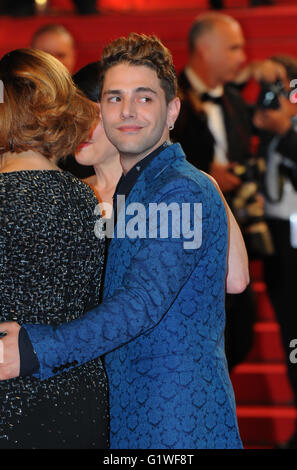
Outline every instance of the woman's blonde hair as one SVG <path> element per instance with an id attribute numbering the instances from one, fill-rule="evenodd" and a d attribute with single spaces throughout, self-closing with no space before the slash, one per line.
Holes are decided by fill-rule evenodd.
<path id="1" fill-rule="evenodd" d="M 60 158 L 74 153 L 80 143 L 88 139 L 91 128 L 99 117 L 97 106 L 92 103 L 76 88 L 68 71 L 63 64 L 49 54 L 38 50 L 30 49 L 18 49 L 7 54 L 0 60 L 0 79 L 3 83 L 4 89 L 3 103 L 0 103 L 0 154 L 8 152 L 20 152 L 30 150 L 38 151 L 48 158 Z"/>

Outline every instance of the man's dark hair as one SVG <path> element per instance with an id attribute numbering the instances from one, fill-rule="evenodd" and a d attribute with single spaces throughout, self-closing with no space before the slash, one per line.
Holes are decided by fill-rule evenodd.
<path id="1" fill-rule="evenodd" d="M 94 102 L 99 102 L 100 98 L 100 90 L 99 83 L 102 67 L 100 61 L 96 61 L 88 64 L 82 68 L 77 72 L 72 77 L 75 84 L 85 95 L 89 99 Z"/>
<path id="2" fill-rule="evenodd" d="M 297 79 L 297 59 L 291 55 L 279 54 L 280 55 L 275 55 L 271 57 L 270 58 L 271 61 L 281 64 L 285 69 L 287 74 L 288 80 L 290 80 Z"/>
<path id="3" fill-rule="evenodd" d="M 177 78 L 170 51 L 166 48 L 156 36 L 147 36 L 143 34 L 130 33 L 128 37 L 121 37 L 115 40 L 106 46 L 101 57 L 102 71 L 100 83 L 101 92 L 105 73 L 108 69 L 116 65 L 123 63 L 135 66 L 146 66 L 154 70 L 161 82 L 161 86 L 165 93 L 166 102 L 168 103 L 177 95 Z"/>

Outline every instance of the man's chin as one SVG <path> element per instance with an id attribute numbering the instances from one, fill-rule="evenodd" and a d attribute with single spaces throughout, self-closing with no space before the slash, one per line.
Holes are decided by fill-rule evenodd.
<path id="1" fill-rule="evenodd" d="M 132 159 L 137 157 L 142 154 L 142 151 L 140 150 L 127 149 L 123 149 L 119 148 L 118 150 L 120 155 L 123 157 Z"/>
<path id="2" fill-rule="evenodd" d="M 136 157 L 141 154 L 145 149 L 143 148 L 143 144 L 142 146 L 136 144 L 132 145 L 131 144 L 127 145 L 123 144 L 124 143 L 120 143 L 117 145 L 116 146 L 120 154 L 123 156 L 132 157 L 130 158 Z"/>

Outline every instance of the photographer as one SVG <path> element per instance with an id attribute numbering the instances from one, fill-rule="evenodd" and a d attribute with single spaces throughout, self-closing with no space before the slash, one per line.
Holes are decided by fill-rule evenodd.
<path id="1" fill-rule="evenodd" d="M 254 115 L 254 125 L 264 133 L 260 143 L 260 151 L 266 158 L 265 195 L 265 212 L 275 248 L 275 254 L 264 259 L 265 275 L 268 290 L 279 324 L 284 348 L 288 363 L 288 375 L 294 393 L 295 403 L 297 403 L 297 366 L 289 362 L 290 350 L 290 341 L 295 338 L 297 333 L 296 300 L 295 295 L 297 267 L 297 245 L 296 234 L 294 239 L 294 227 L 293 214 L 297 212 L 297 106 L 294 91 L 290 86 L 290 82 L 297 78 L 297 62 L 292 56 L 273 56 L 271 60 L 281 65 L 286 73 L 283 82 L 283 89 L 279 88 L 278 93 L 275 84 L 266 84 L 266 95 L 268 101 L 261 98 Z M 297 430 L 284 448 L 297 448 Z M 262 90 L 262 98 L 265 94 L 265 86 Z M 271 99 L 271 104 L 267 103 Z"/>

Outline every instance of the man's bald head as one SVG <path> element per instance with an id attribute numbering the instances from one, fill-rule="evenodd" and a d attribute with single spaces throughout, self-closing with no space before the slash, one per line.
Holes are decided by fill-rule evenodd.
<path id="1" fill-rule="evenodd" d="M 57 24 L 47 24 L 34 33 L 31 43 L 31 47 L 44 51 L 52 55 L 62 62 L 68 70 L 72 73 L 74 69 L 76 58 L 76 51 L 74 39 L 72 35 L 64 26 Z"/>
<path id="2" fill-rule="evenodd" d="M 235 25 L 240 27 L 239 23 L 233 18 L 227 15 L 220 13 L 213 12 L 209 12 L 198 16 L 194 21 L 188 35 L 188 40 L 189 52 L 192 53 L 195 48 L 196 41 L 201 39 L 206 33 L 212 32 L 221 25 Z"/>
<path id="3" fill-rule="evenodd" d="M 210 12 L 199 16 L 194 22 L 189 34 L 189 40 L 190 64 L 198 76 L 202 74 L 201 78 L 211 87 L 224 84 L 234 79 L 245 61 L 244 44 L 244 37 L 239 23 L 233 18 L 224 14 L 214 12 Z"/>

